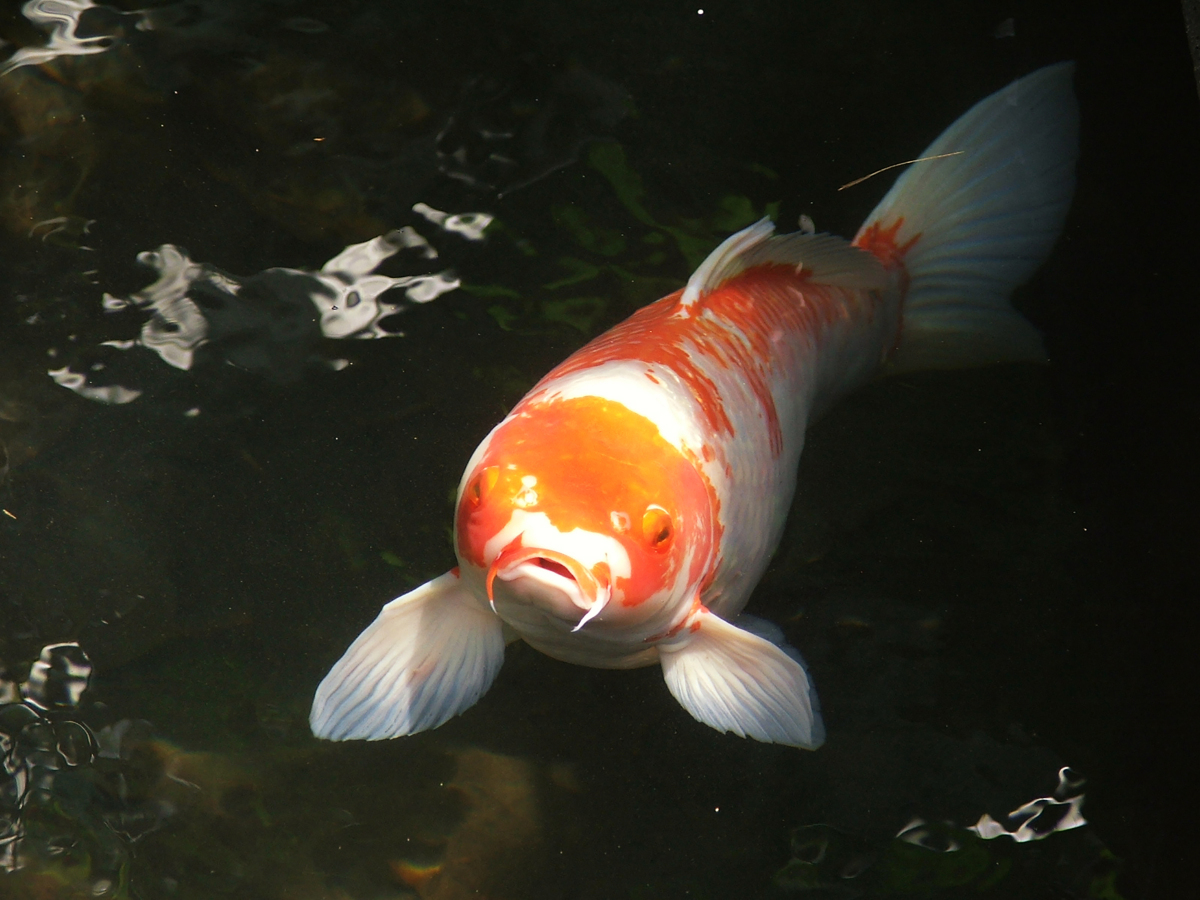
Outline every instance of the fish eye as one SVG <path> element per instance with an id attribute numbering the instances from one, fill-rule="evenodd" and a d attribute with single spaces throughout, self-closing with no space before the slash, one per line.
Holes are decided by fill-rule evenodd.
<path id="1" fill-rule="evenodd" d="M 494 465 L 486 467 L 478 472 L 468 485 L 466 492 L 468 500 L 473 507 L 479 506 L 496 484 L 499 478 L 499 467 Z"/>
<path id="2" fill-rule="evenodd" d="M 654 505 L 647 508 L 642 518 L 642 533 L 644 539 L 651 549 L 661 552 L 669 547 L 673 534 L 673 525 L 671 515 L 661 507 Z"/>

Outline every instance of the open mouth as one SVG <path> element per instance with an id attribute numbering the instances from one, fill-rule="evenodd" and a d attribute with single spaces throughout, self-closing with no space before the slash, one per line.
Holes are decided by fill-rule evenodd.
<path id="1" fill-rule="evenodd" d="M 575 577 L 567 567 L 561 563 L 554 560 L 543 557 L 538 557 L 531 561 L 540 567 L 556 574 L 571 581 L 575 581 Z"/>
<path id="2" fill-rule="evenodd" d="M 515 546 L 502 551 L 490 565 L 486 579 L 486 589 L 490 604 L 495 610 L 494 582 L 497 577 L 504 581 L 513 581 L 522 577 L 527 577 L 564 595 L 575 608 L 584 612 L 572 631 L 577 631 L 602 611 L 611 598 L 612 592 L 606 564 L 600 564 L 591 572 L 573 557 L 543 548 L 528 548 Z"/>

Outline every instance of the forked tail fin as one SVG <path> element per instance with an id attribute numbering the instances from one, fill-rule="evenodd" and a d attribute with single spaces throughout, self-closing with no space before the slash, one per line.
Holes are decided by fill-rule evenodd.
<path id="1" fill-rule="evenodd" d="M 1066 217 L 1075 185 L 1074 167 L 1078 151 L 1078 110 L 1072 88 L 1073 62 L 1050 65 L 1016 81 L 975 105 L 936 139 L 920 156 L 954 155 L 913 165 L 902 175 L 864 223 L 853 243 L 876 254 L 887 266 L 902 265 L 901 284 L 906 286 L 900 341 L 889 367 L 891 371 L 968 366 L 1007 361 L 1045 361 L 1045 352 L 1039 332 L 1008 303 L 1011 290 L 1026 281 L 1049 254 Z"/>

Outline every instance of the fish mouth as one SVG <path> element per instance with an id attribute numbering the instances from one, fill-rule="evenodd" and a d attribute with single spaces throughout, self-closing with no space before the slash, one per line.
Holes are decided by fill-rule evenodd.
<path id="1" fill-rule="evenodd" d="M 594 618 L 605 608 L 612 596 L 611 579 L 607 563 L 599 563 L 590 570 L 573 557 L 545 548 L 512 546 L 499 553 L 489 568 L 486 577 L 486 589 L 489 601 L 495 611 L 494 584 L 496 578 L 506 582 L 527 579 L 566 598 L 570 603 L 570 607 L 562 610 L 563 604 L 555 604 L 567 615 L 559 616 L 573 622 L 579 610 L 583 613 L 571 631 L 577 631 Z"/>

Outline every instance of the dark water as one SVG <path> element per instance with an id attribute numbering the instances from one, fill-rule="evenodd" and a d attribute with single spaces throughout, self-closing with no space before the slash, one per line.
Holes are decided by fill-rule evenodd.
<path id="1" fill-rule="evenodd" d="M 367 898 L 1192 897 L 1194 759 L 1185 738 L 1194 705 L 1194 316 L 1200 118 L 1179 9 L 1168 3 L 981 2 L 668 4 L 183 2 L 145 10 L 62 1 L 4 7 L 0 117 L 0 654 L 3 663 L 0 897 Z M 1052 365 L 909 376 L 868 386 L 812 429 L 788 534 L 749 609 L 780 623 L 812 667 L 830 734 L 817 753 L 747 742 L 698 725 L 669 697 L 657 668 L 609 673 L 564 665 L 514 643 L 496 683 L 476 707 L 433 733 L 372 745 L 316 743 L 305 720 L 316 682 L 383 602 L 452 566 L 453 493 L 470 450 L 542 373 L 593 335 L 680 284 L 712 245 L 768 210 L 787 231 L 805 214 L 821 229 L 850 236 L 890 183 L 892 172 L 840 193 L 838 185 L 918 151 L 970 104 L 1037 66 L 1073 57 L 1083 120 L 1078 194 L 1058 249 L 1016 302 L 1045 333 Z M 1084 825 L 1022 842 L 962 830 L 1054 793 L 1060 766 L 1085 775 Z M 314 274 L 349 246 L 393 236 L 357 252 L 354 284 Z"/>

